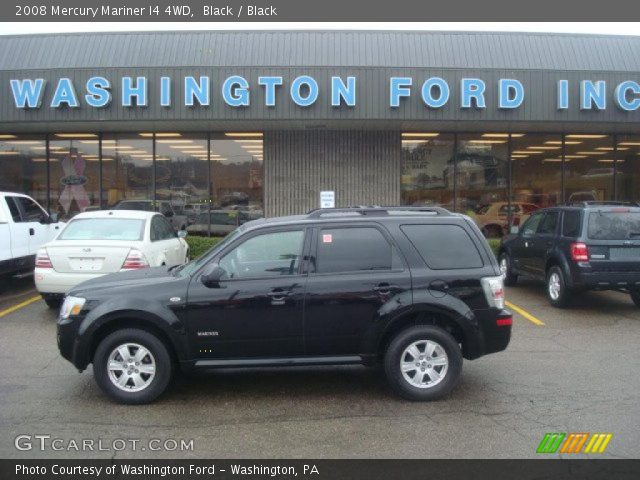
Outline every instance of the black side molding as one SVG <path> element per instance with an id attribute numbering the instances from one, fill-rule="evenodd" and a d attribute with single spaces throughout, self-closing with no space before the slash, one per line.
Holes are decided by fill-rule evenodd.
<path id="1" fill-rule="evenodd" d="M 199 360 L 194 364 L 195 368 L 230 368 L 253 367 L 284 366 L 332 365 L 338 365 L 363 364 L 362 356 L 354 355 L 351 356 L 331 356 L 309 357 L 294 357 L 272 358 L 238 359 L 233 359 L 227 360 L 223 359 Z"/>

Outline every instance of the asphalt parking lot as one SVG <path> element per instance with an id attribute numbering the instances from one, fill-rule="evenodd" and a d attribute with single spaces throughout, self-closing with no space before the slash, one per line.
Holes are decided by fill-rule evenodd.
<path id="1" fill-rule="evenodd" d="M 380 458 L 484 458 L 535 457 L 538 444 L 546 432 L 608 432 L 614 434 L 605 452 L 591 456 L 614 458 L 637 458 L 640 453 L 640 354 L 640 312 L 626 295 L 611 292 L 586 294 L 569 310 L 556 310 L 548 305 L 540 285 L 525 281 L 507 291 L 507 299 L 533 317 L 515 314 L 513 338 L 508 351 L 465 363 L 461 382 L 448 399 L 434 403 L 412 403 L 394 398 L 378 370 L 359 367 L 343 367 L 221 372 L 180 379 L 166 396 L 152 406 L 122 406 L 110 402 L 95 386 L 90 370 L 80 374 L 58 354 L 55 339 L 55 313 L 34 295 L 29 278 L 6 285 L 0 300 L 0 458 L 92 457 L 96 458 L 155 457 L 341 458 L 345 457 Z M 115 451 L 111 446 L 114 439 L 140 439 L 139 449 L 150 439 L 193 440 L 193 451 Z M 61 451 L 16 450 L 13 439 L 20 435 L 47 435 L 64 440 Z M 77 453 L 68 440 L 102 439 L 108 450 Z"/>

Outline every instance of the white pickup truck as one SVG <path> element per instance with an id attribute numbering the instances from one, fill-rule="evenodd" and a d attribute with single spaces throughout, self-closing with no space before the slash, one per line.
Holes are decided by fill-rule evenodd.
<path id="1" fill-rule="evenodd" d="M 24 272 L 33 271 L 36 252 L 44 244 L 55 238 L 63 228 L 65 224 L 58 221 L 56 214 L 50 215 L 34 200 L 29 196 L 17 193 L 5 192 L 0 192 L 0 276 L 11 275 Z"/>

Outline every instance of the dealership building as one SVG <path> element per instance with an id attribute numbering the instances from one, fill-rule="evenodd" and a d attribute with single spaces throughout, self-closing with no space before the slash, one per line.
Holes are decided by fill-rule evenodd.
<path id="1" fill-rule="evenodd" d="M 215 209 L 247 208 L 267 216 L 300 213 L 319 206 L 321 197 L 337 206 L 364 204 L 438 205 L 480 216 L 492 207 L 503 215 L 578 200 L 640 200 L 640 37 L 545 34 L 442 32 L 291 32 L 248 31 L 242 32 L 171 32 L 0 36 L 0 190 L 26 193 L 65 217 L 86 209 L 106 208 L 122 200 L 149 199 L 168 201 L 177 209 L 188 204 L 206 204 Z"/>

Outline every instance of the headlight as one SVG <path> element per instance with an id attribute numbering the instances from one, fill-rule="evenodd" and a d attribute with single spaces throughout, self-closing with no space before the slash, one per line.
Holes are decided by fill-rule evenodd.
<path id="1" fill-rule="evenodd" d="M 65 299 L 60 311 L 60 318 L 65 319 L 72 315 L 78 315 L 82 309 L 85 304 L 86 299 L 79 297 L 67 296 Z"/>

